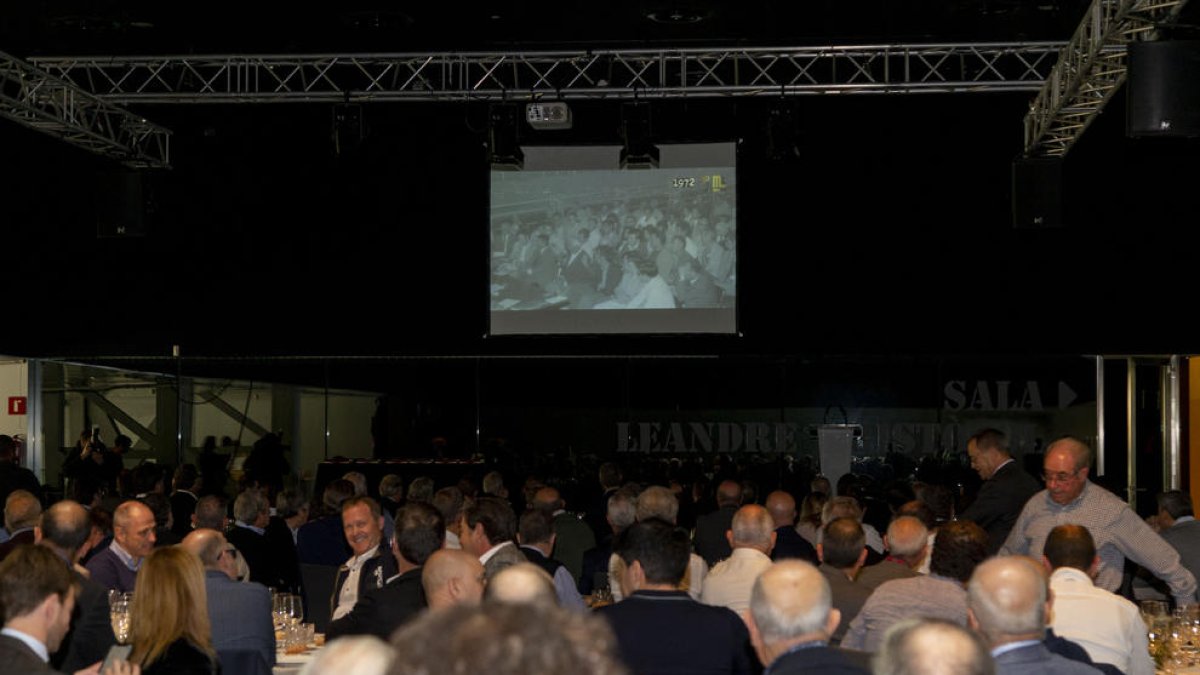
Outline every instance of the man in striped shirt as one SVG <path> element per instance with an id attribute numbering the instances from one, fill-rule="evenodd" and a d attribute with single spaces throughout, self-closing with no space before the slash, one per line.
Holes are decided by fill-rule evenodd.
<path id="1" fill-rule="evenodd" d="M 1027 502 L 1001 550 L 1000 555 L 1039 555 L 1051 530 L 1061 524 L 1077 524 L 1087 528 L 1093 535 L 1100 560 L 1094 581 L 1097 587 L 1116 592 L 1121 583 L 1125 557 L 1131 559 L 1168 584 L 1178 606 L 1196 602 L 1197 580 L 1181 565 L 1178 553 L 1147 525 L 1128 505 L 1113 494 L 1091 483 L 1088 478 L 1092 452 L 1086 444 L 1074 437 L 1064 437 L 1048 446 L 1044 462 L 1046 489 L 1036 494 Z"/>

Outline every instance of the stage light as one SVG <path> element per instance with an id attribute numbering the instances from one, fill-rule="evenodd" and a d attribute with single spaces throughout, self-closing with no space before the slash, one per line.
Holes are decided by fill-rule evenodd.
<path id="1" fill-rule="evenodd" d="M 524 157 L 519 145 L 519 119 L 520 111 L 515 104 L 493 104 L 489 112 L 488 151 L 490 165 L 495 169 L 504 170 L 519 170 L 523 168 Z"/>
<path id="2" fill-rule="evenodd" d="M 620 154 L 620 168 L 625 169 L 640 169 L 657 168 L 659 164 L 659 151 L 652 138 L 651 117 L 650 107 L 648 103 L 635 102 L 622 105 L 622 121 L 621 132 L 624 145 Z"/>

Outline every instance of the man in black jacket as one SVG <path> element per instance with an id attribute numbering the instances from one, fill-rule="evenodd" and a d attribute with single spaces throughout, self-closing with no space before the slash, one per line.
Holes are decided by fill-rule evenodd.
<path id="1" fill-rule="evenodd" d="M 338 569 L 331 601 L 332 619 L 337 620 L 350 613 L 359 599 L 369 590 L 382 588 L 387 580 L 397 573 L 396 559 L 381 547 L 383 520 L 379 504 L 369 497 L 351 497 L 342 503 L 342 519 L 345 538 L 352 550 L 352 557 Z"/>
<path id="2" fill-rule="evenodd" d="M 989 539 L 989 554 L 995 554 L 1004 543 L 1016 520 L 1028 499 L 1041 490 L 1041 485 L 1018 465 L 1008 452 L 1008 441 L 1004 433 L 994 429 L 985 429 L 972 436 L 967 445 L 972 466 L 984 481 L 974 502 L 958 518 L 973 521 L 987 532 Z"/>
<path id="3" fill-rule="evenodd" d="M 397 628 L 420 612 L 426 605 L 421 579 L 423 566 L 430 556 L 443 546 L 445 526 L 441 513 L 426 503 L 408 502 L 398 510 L 396 516 L 396 535 L 391 543 L 391 550 L 399 573 L 387 581 L 382 588 L 367 591 L 358 601 L 350 613 L 330 624 L 326 636 L 331 639 L 345 635 L 372 634 L 386 640 Z"/>

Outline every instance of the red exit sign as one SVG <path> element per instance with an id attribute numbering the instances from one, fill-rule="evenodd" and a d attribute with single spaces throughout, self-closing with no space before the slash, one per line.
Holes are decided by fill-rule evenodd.
<path id="1" fill-rule="evenodd" d="M 25 415 L 27 407 L 27 397 L 8 397 L 8 415 Z"/>

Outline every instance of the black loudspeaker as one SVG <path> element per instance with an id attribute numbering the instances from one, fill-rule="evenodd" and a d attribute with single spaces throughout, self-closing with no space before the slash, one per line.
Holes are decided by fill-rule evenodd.
<path id="1" fill-rule="evenodd" d="M 95 208 L 98 238 L 111 238 L 137 237 L 146 235 L 152 215 L 155 209 L 151 182 L 145 173 L 132 170 L 113 170 L 100 173 L 96 176 L 95 189 Z"/>
<path id="2" fill-rule="evenodd" d="M 1012 197 L 1013 227 L 1018 228 L 1054 228 L 1063 226 L 1063 171 L 1061 158 L 1017 158 L 1012 164 Z"/>
<path id="3" fill-rule="evenodd" d="M 1128 59 L 1127 108 L 1127 135 L 1131 137 L 1200 137 L 1200 41 L 1159 41 L 1155 42 L 1135 42 L 1129 45 Z"/>

